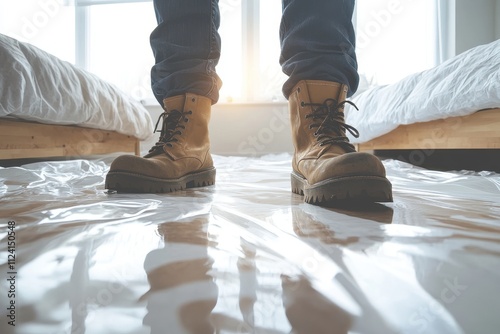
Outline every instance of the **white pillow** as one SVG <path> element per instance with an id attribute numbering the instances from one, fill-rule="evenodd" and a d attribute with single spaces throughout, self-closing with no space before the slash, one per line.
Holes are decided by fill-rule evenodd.
<path id="1" fill-rule="evenodd" d="M 150 137 L 152 133 L 153 123 L 148 111 L 139 103 L 113 85 L 97 77 L 34 46 L 0 34 L 0 117 L 11 116 L 27 120 L 53 124 L 74 124 L 92 128 L 96 128 L 115 131 L 142 139 Z"/>
<path id="2" fill-rule="evenodd" d="M 411 75 L 396 83 L 384 86 L 373 87 L 362 93 L 354 96 L 352 100 L 358 107 L 359 111 L 347 105 L 346 110 L 346 122 L 359 130 L 360 138 L 349 138 L 354 143 L 362 143 L 378 137 L 391 131 L 400 125 L 428 121 L 456 116 L 464 116 L 483 109 L 500 107 L 500 39 L 489 44 L 476 47 L 461 54 L 431 69 Z"/>

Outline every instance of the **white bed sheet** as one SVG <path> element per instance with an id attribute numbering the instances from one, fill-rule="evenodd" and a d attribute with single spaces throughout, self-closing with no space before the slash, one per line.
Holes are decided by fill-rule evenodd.
<path id="1" fill-rule="evenodd" d="M 50 124 L 71 124 L 85 127 L 116 131 L 127 135 L 131 135 L 143 140 L 149 138 L 152 134 L 153 122 L 147 110 L 139 103 L 113 85 L 103 80 L 98 77 L 31 45 L 0 34 L 0 117 L 10 116 L 27 120 Z"/>
<path id="2" fill-rule="evenodd" d="M 353 102 L 358 106 L 359 111 L 350 106 L 346 107 L 346 122 L 356 127 L 360 133 L 360 138 L 349 137 L 353 143 L 361 143 L 371 140 L 387 133 L 402 125 L 468 115 L 482 109 L 500 107 L 500 39 L 489 44 L 476 47 L 453 58 L 432 69 L 411 75 L 394 84 L 373 87 L 352 98 Z"/>

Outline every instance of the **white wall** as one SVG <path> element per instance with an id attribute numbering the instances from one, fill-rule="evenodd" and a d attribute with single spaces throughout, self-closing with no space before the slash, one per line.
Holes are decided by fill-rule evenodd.
<path id="1" fill-rule="evenodd" d="M 495 6 L 495 39 L 500 39 L 500 1 L 497 0 Z"/>
<path id="2" fill-rule="evenodd" d="M 500 17 L 500 0 L 455 0 L 455 30 L 454 34 L 455 42 L 455 54 L 457 55 L 476 46 L 489 43 L 500 38 L 500 25 L 499 21 Z"/>
<path id="3" fill-rule="evenodd" d="M 274 153 L 293 152 L 288 107 L 286 102 L 279 103 L 231 104 L 217 104 L 212 107 L 211 120 L 209 126 L 212 153 L 222 155 L 257 156 Z M 148 106 L 147 108 L 155 121 L 163 110 L 158 106 Z M 154 139 L 142 144 L 141 151 L 145 152 L 153 145 L 158 138 L 158 133 Z"/>
<path id="4" fill-rule="evenodd" d="M 281 102 L 279 103 L 239 104 L 220 104 L 213 107 L 210 130 L 212 150 L 215 154 L 255 156 L 272 153 L 293 152 L 293 146 L 291 140 L 291 133 L 288 106 L 287 102 Z"/>

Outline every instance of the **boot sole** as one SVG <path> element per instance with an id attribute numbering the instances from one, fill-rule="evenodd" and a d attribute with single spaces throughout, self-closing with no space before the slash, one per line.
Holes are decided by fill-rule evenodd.
<path id="1" fill-rule="evenodd" d="M 105 184 L 105 188 L 119 192 L 134 193 L 167 193 L 192 188 L 210 186 L 215 184 L 216 170 L 213 168 L 211 169 L 189 174 L 177 179 L 165 179 L 152 177 L 123 171 L 109 172 L 106 177 Z"/>
<path id="2" fill-rule="evenodd" d="M 352 176 L 328 179 L 309 186 L 305 178 L 295 173 L 291 173 L 291 184 L 293 193 L 304 196 L 304 201 L 310 204 L 321 205 L 337 204 L 344 202 L 392 202 L 392 186 L 389 180 L 385 177 L 373 176 Z"/>

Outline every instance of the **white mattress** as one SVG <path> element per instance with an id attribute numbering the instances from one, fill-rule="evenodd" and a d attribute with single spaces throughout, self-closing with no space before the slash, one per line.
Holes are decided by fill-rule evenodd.
<path id="1" fill-rule="evenodd" d="M 0 117 L 9 116 L 37 122 L 52 124 L 69 124 L 114 131 L 142 139 L 146 139 L 152 135 L 153 123 L 148 111 L 138 102 L 114 86 L 93 75 L 31 45 L 0 34 Z"/>
<path id="2" fill-rule="evenodd" d="M 362 93 L 353 97 L 352 101 L 359 107 L 359 112 L 348 105 L 346 109 L 346 122 L 356 127 L 360 133 L 360 138 L 349 137 L 353 143 L 362 143 L 383 135 L 393 130 L 400 125 L 468 115 L 482 109 L 500 107 L 500 39 L 492 43 L 474 48 L 455 57 L 432 69 L 411 75 L 396 83 L 390 85 L 373 87 Z"/>

